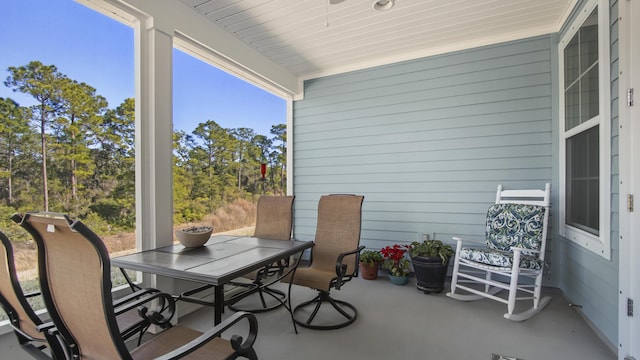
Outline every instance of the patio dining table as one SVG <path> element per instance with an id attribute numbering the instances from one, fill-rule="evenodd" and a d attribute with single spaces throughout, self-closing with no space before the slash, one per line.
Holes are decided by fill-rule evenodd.
<path id="1" fill-rule="evenodd" d="M 213 235 L 204 246 L 193 248 L 187 248 L 179 244 L 167 246 L 112 258 L 111 262 L 113 266 L 179 279 L 198 282 L 214 286 L 214 320 L 216 325 L 220 323 L 225 303 L 224 296 L 224 285 L 230 283 L 232 280 L 281 260 L 287 259 L 312 247 L 314 242 L 300 241 L 287 241 L 264 239 L 260 238 L 224 235 Z M 298 266 L 298 260 L 293 266 Z"/>

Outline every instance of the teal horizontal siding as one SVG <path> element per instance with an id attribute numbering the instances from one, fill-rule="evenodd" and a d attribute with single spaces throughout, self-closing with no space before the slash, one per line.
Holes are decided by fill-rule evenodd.
<path id="1" fill-rule="evenodd" d="M 403 84 L 441 78 L 445 80 L 447 84 L 453 84 L 457 82 L 468 83 L 474 83 L 474 77 L 493 70 L 493 75 L 489 75 L 487 79 L 492 80 L 502 76 L 509 77 L 522 74 L 527 74 L 532 70 L 521 70 L 511 74 L 512 67 L 529 65 L 542 61 L 548 61 L 551 57 L 548 40 L 545 36 L 526 40 L 526 45 L 522 46 L 514 43 L 508 43 L 473 49 L 396 64 L 389 65 L 316 80 L 323 80 L 319 82 L 315 81 L 305 83 L 305 101 L 308 95 L 313 98 L 353 92 L 358 90 L 389 86 L 395 83 Z M 311 103 L 300 104 L 306 106 Z"/>
<path id="2" fill-rule="evenodd" d="M 351 193 L 364 195 L 361 244 L 373 248 L 418 240 L 423 233 L 433 234 L 451 244 L 451 236 L 462 236 L 474 240 L 483 239 L 485 212 L 494 200 L 497 185 L 502 184 L 507 188 L 543 188 L 545 182 L 551 182 L 552 164 L 553 89 L 551 68 L 553 45 L 550 35 L 528 39 L 305 81 L 305 99 L 294 102 L 293 139 L 293 161 L 295 204 L 295 237 L 304 240 L 313 240 L 316 225 L 317 203 L 322 194 Z"/>

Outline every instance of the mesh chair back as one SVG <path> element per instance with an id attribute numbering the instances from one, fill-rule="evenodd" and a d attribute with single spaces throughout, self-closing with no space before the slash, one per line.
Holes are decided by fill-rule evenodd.
<path id="1" fill-rule="evenodd" d="M 364 196 L 354 195 L 326 195 L 321 197 L 318 206 L 317 226 L 311 268 L 335 273 L 337 256 L 342 252 L 350 251 L 357 248 L 360 240 L 361 224 L 361 209 Z M 357 267 L 355 254 L 346 257 L 343 261 L 347 266 L 347 274 L 355 272 Z"/>
<path id="2" fill-rule="evenodd" d="M 258 201 L 257 208 L 257 215 L 254 236 L 260 238 L 280 240 L 290 240 L 292 229 L 292 211 L 294 196 L 261 196 Z"/>
<path id="3" fill-rule="evenodd" d="M 67 341 L 73 341 L 79 349 L 80 358 L 95 359 L 101 358 L 116 359 L 126 359 L 130 357 L 123 342 L 120 337 L 114 313 L 111 294 L 110 263 L 108 252 L 101 239 L 79 221 L 73 222 L 65 215 L 39 214 L 26 214 L 24 220 L 37 234 L 32 234 L 38 243 L 41 285 L 45 302 L 53 320 Z"/>
<path id="4" fill-rule="evenodd" d="M 12 323 L 12 325 L 18 328 L 26 334 L 35 339 L 44 341 L 44 335 L 36 329 L 37 324 L 41 324 L 41 321 L 33 311 L 26 299 L 18 281 L 14 260 L 13 248 L 9 239 L 0 231 L 0 301 L 5 308 L 5 312 L 13 311 L 18 321 L 17 323 Z"/>

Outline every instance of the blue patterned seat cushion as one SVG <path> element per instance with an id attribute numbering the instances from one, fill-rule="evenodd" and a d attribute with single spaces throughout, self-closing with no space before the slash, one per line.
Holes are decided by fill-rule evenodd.
<path id="1" fill-rule="evenodd" d="M 487 265 L 507 268 L 511 268 L 513 263 L 513 253 L 493 250 L 473 248 L 462 248 L 459 255 L 463 259 L 469 260 Z M 522 255 L 520 259 L 520 268 L 526 269 L 539 270 L 543 268 L 543 261 L 539 260 L 537 256 L 527 255 Z"/>
<path id="2" fill-rule="evenodd" d="M 460 254 L 461 258 L 482 263 L 488 265 L 502 267 L 512 267 L 513 256 L 510 247 L 516 247 L 540 251 L 542 243 L 545 207 L 536 205 L 514 204 L 495 204 L 488 209 L 485 229 L 486 233 L 486 249 L 468 248 L 463 248 Z M 522 252 L 520 268 L 541 269 L 543 264 L 536 253 L 524 251 Z"/>

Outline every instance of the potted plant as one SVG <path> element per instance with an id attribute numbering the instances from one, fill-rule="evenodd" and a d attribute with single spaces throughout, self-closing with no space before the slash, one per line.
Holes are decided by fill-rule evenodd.
<path id="1" fill-rule="evenodd" d="M 380 264 L 384 259 L 380 251 L 374 250 L 365 250 L 360 253 L 359 258 L 359 266 L 361 274 L 363 279 L 372 280 L 377 279 L 378 268 Z"/>
<path id="2" fill-rule="evenodd" d="M 409 245 L 408 252 L 412 262 L 417 281 L 416 285 L 418 289 L 422 291 L 426 294 L 433 292 L 439 293 L 443 291 L 450 258 L 456 253 L 451 246 L 444 244 L 439 240 L 432 239 L 421 242 L 414 242 Z"/>
<path id="3" fill-rule="evenodd" d="M 410 271 L 410 262 L 405 256 L 406 251 L 408 250 L 408 246 L 396 244 L 392 246 L 387 246 L 380 250 L 384 260 L 382 264 L 382 268 L 387 269 L 389 276 L 391 282 L 396 285 L 403 285 L 408 282 Z"/>

